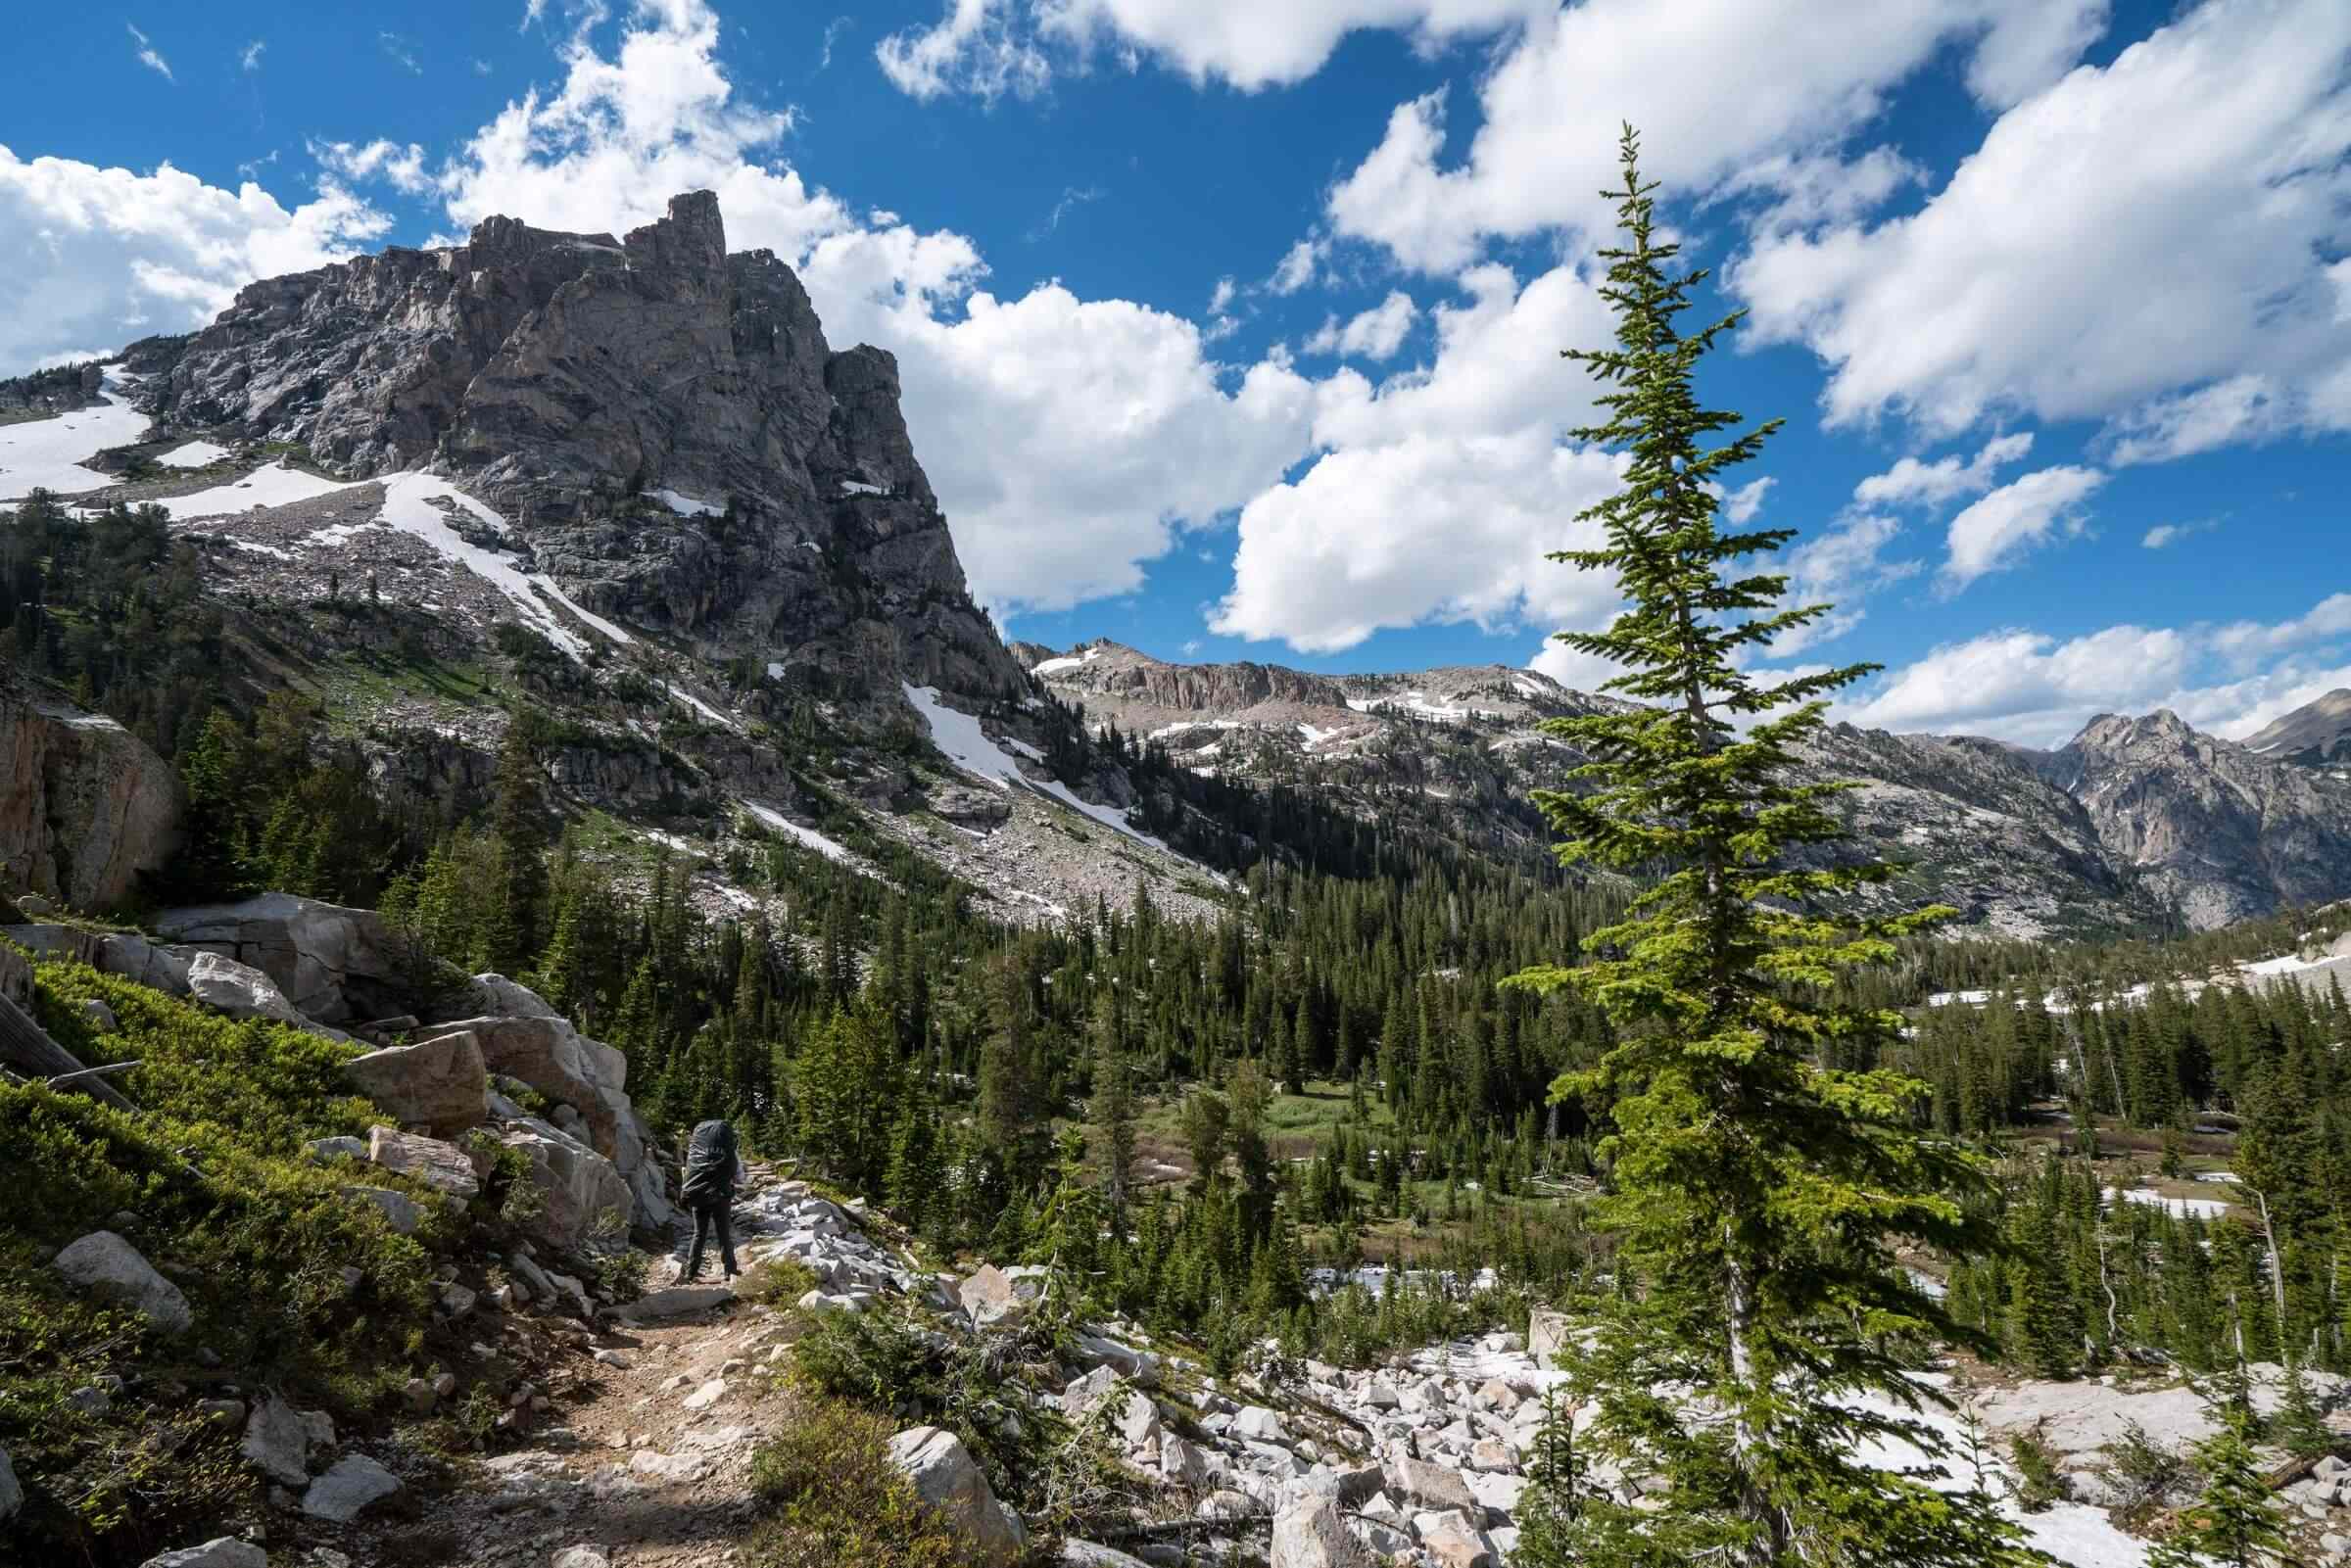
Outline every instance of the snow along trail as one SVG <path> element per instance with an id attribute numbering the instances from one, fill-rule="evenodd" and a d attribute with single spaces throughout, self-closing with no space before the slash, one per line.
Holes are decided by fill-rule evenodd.
<path id="1" fill-rule="evenodd" d="M 771 830 L 784 832 L 805 846 L 839 863 L 852 864 L 856 858 L 846 847 L 816 830 L 792 821 L 775 808 L 744 799 L 740 804 L 759 822 Z"/>

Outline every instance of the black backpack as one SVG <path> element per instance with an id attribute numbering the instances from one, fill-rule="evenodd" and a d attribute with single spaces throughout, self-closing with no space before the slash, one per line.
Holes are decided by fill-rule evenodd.
<path id="1" fill-rule="evenodd" d="M 682 1191 L 689 1202 L 703 1202 L 724 1198 L 732 1193 L 738 1157 L 736 1136 L 732 1125 L 724 1119 L 710 1119 L 696 1125 L 690 1138 Z"/>

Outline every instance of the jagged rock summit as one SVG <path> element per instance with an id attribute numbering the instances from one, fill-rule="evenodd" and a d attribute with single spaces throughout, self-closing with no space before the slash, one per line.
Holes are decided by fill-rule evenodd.
<path id="1" fill-rule="evenodd" d="M 209 328 L 146 355 L 145 407 L 169 427 L 299 445 L 317 465 L 357 481 L 429 466 L 501 515 L 511 546 L 584 607 L 626 624 L 688 640 L 700 653 L 780 663 L 837 654 L 895 668 L 916 684 L 994 691 L 1019 673 L 970 599 L 948 530 L 904 427 L 895 358 L 875 347 L 831 350 L 806 291 L 789 265 L 765 249 L 729 255 L 717 196 L 703 190 L 671 198 L 666 216 L 619 238 L 544 230 L 503 215 L 479 222 L 464 245 L 431 251 L 402 248 L 248 286 Z"/>

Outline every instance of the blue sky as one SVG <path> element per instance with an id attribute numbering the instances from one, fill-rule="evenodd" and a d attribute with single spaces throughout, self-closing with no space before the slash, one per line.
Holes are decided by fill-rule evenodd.
<path id="1" fill-rule="evenodd" d="M 1843 704 L 1855 721 L 2058 741 L 2093 712 L 2165 706 L 2231 735 L 2351 678 L 2351 9 L 2334 0 L 2215 0 L 2181 6 L 2080 0 L 958 0 L 867 7 L 516 3 L 376 8 L 197 4 L 125 15 L 48 7 L 21 20 L 0 126 L 0 366 L 15 368 L 201 322 L 242 282 L 388 243 L 430 244 L 496 211 L 558 228 L 623 229 L 695 185 L 719 189 L 735 246 L 769 245 L 802 267 L 836 346 L 869 339 L 899 355 L 917 449 L 940 492 L 976 589 L 1016 635 L 1058 644 L 1105 634 L 1171 657 L 1252 657 L 1336 670 L 1533 659 L 1574 685 L 1601 678 L 1543 636 L 1607 620 L 1610 586 L 1542 560 L 1611 480 L 1607 459 L 1566 437 L 1589 410 L 1587 383 L 1555 353 L 1607 330 L 1592 285 L 1617 120 L 1638 121 L 1672 222 L 1717 278 L 1707 305 L 1754 313 L 1703 385 L 1716 404 L 1787 422 L 1731 510 L 1796 531 L 1799 588 L 1842 605 L 1829 634 L 1780 655 L 1782 668 L 1867 658 L 1889 669 Z"/>

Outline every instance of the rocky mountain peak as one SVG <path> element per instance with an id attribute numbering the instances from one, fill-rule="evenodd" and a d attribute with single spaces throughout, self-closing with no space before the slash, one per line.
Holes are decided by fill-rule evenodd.
<path id="1" fill-rule="evenodd" d="M 2277 719 L 2242 742 L 2248 750 L 2279 761 L 2320 768 L 2351 765 L 2351 689 L 2337 689 Z"/>
<path id="2" fill-rule="evenodd" d="M 400 248 L 251 286 L 143 389 L 148 407 L 169 430 L 298 444 L 317 466 L 354 480 L 428 467 L 499 514 L 503 538 L 580 605 L 619 622 L 684 638 L 700 654 L 763 666 L 820 659 L 989 697 L 1019 685 L 1021 674 L 971 598 L 946 525 L 905 427 L 895 359 L 871 346 L 834 351 L 793 269 L 764 249 L 729 255 L 719 198 L 706 189 L 673 196 L 663 216 L 620 238 L 542 229 L 507 215 L 483 218 L 463 244 L 434 251 Z M 875 632 L 896 645 L 876 659 Z"/>

